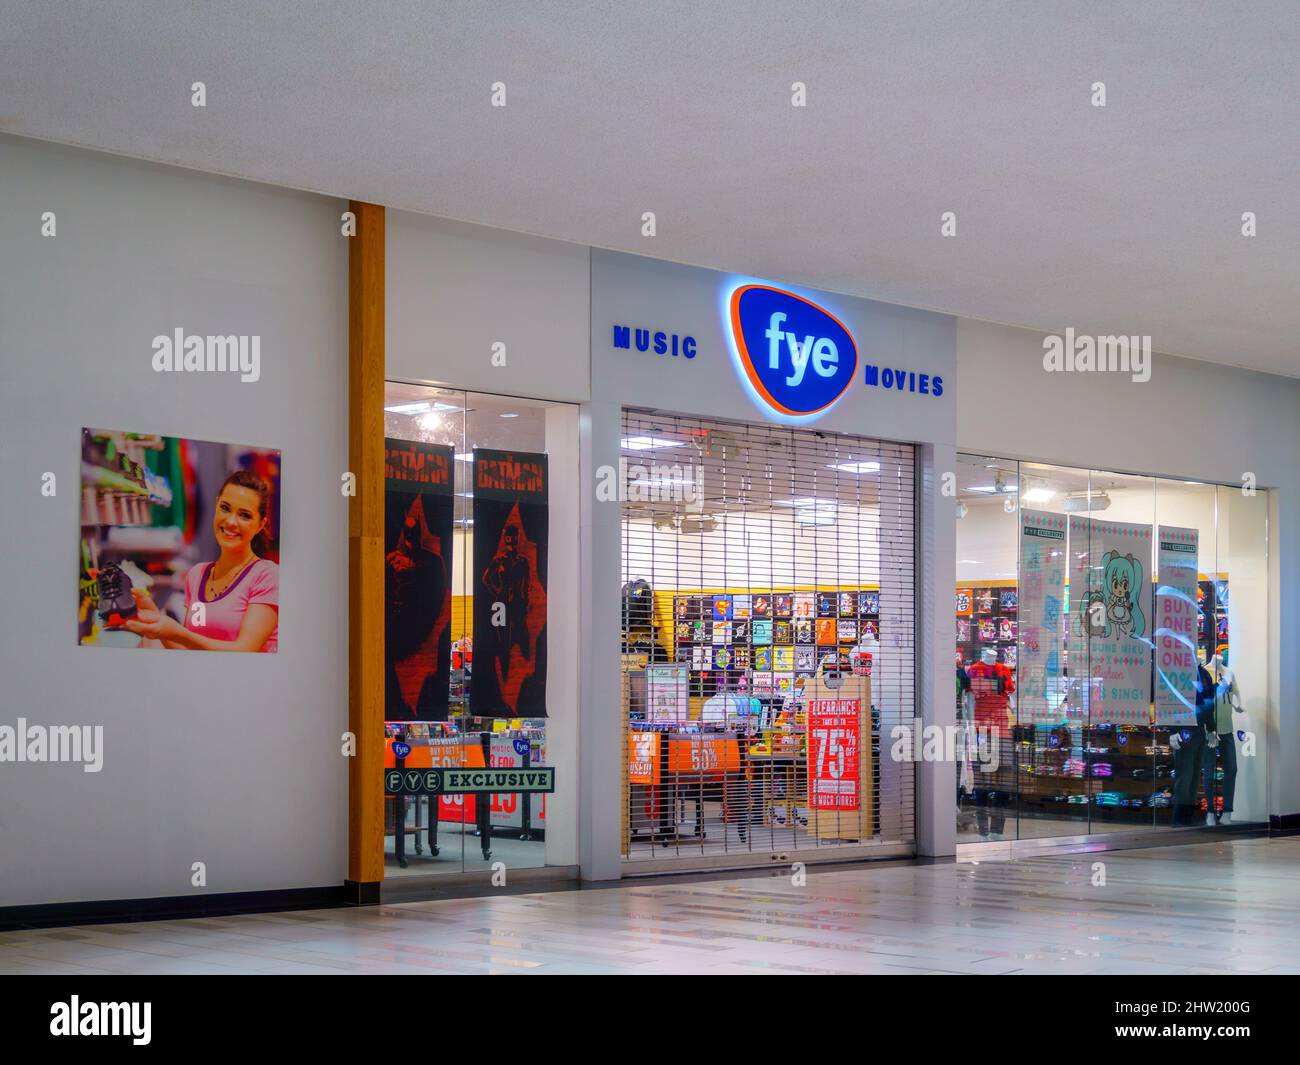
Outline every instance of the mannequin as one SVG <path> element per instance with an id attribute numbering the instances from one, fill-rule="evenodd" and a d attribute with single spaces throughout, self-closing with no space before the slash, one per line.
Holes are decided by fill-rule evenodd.
<path id="1" fill-rule="evenodd" d="M 1191 825 L 1197 820 L 1198 792 L 1203 784 L 1206 792 L 1207 812 L 1205 822 L 1208 827 L 1216 824 L 1213 791 L 1213 766 L 1219 739 L 1215 731 L 1216 685 L 1206 667 L 1198 664 L 1195 686 L 1195 723 L 1171 732 L 1169 742 L 1174 754 L 1173 825 Z M 1211 767 L 1207 772 L 1203 771 L 1206 761 Z"/>
<path id="2" fill-rule="evenodd" d="M 1226 825 L 1232 822 L 1233 803 L 1237 774 L 1236 728 L 1233 719 L 1234 713 L 1242 713 L 1242 702 L 1236 676 L 1228 664 L 1229 656 L 1226 650 L 1213 658 L 1212 665 L 1217 678 L 1215 708 L 1215 730 L 1219 738 L 1218 750 L 1221 756 L 1223 768 L 1222 813 L 1216 823 Z M 1215 760 L 1208 749 L 1204 760 L 1205 788 L 1207 795 L 1213 795 Z"/>
<path id="3" fill-rule="evenodd" d="M 974 795 L 974 777 L 971 755 L 975 748 L 974 715 L 975 700 L 970 679 L 959 655 L 956 661 L 956 672 L 957 722 L 960 732 L 962 744 L 958 753 L 960 760 L 957 770 L 956 797 L 956 822 L 958 830 L 976 827 L 976 815 L 961 808 L 963 790 L 969 797 Z"/>
<path id="4" fill-rule="evenodd" d="M 981 836 L 1001 837 L 1005 826 L 1005 803 L 1012 798 L 1011 790 L 1014 782 L 1011 753 L 1010 728 L 1014 705 L 1011 700 L 1015 691 L 1014 676 L 1006 665 L 998 662 L 996 648 L 986 647 L 981 650 L 979 660 L 968 668 L 974 702 L 973 720 L 977 728 L 987 730 L 990 741 L 999 744 L 997 767 L 993 774 L 983 774 L 985 787 L 977 792 L 977 825 Z"/>

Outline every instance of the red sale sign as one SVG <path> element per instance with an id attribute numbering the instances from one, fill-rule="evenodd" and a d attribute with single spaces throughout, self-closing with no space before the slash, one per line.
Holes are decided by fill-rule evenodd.
<path id="1" fill-rule="evenodd" d="M 809 703 L 807 719 L 809 808 L 814 810 L 855 811 L 861 808 L 860 779 L 860 700 L 846 700 L 814 700 Z"/>

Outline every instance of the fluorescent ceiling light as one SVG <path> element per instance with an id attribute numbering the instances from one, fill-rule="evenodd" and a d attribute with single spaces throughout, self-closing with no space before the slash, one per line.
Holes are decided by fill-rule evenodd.
<path id="1" fill-rule="evenodd" d="M 801 508 L 820 506 L 829 506 L 834 507 L 838 501 L 834 499 L 815 497 L 802 497 L 785 500 L 774 501 L 774 505 Z"/>
<path id="2" fill-rule="evenodd" d="M 981 565 L 985 564 L 984 562 L 979 560 L 965 559 L 960 559 L 958 564 L 973 565 Z"/>
<path id="3" fill-rule="evenodd" d="M 410 415 L 422 414 L 430 411 L 447 412 L 462 411 L 462 407 L 440 402 L 419 401 L 419 402 L 400 403 L 384 407 L 386 412 Z"/>
<path id="4" fill-rule="evenodd" d="M 455 458 L 456 460 L 469 462 L 473 460 L 473 455 L 471 451 L 470 453 L 456 453 Z"/>
<path id="5" fill-rule="evenodd" d="M 511 419 L 519 417 L 518 413 L 512 412 L 504 412 L 499 415 L 500 418 L 507 419 Z"/>
<path id="6" fill-rule="evenodd" d="M 987 493 L 994 493 L 998 491 L 997 486 L 993 485 L 981 485 L 979 486 L 969 486 L 966 490 L 970 492 Z"/>
<path id="7" fill-rule="evenodd" d="M 621 447 L 626 450 L 637 451 L 684 446 L 684 442 L 651 436 L 624 437 L 621 442 Z"/>
<path id="8" fill-rule="evenodd" d="M 796 511 L 795 516 L 796 523 L 802 525 L 813 525 L 818 526 L 835 524 L 837 515 L 836 507 L 816 507 L 814 508 L 802 508 Z"/>
<path id="9" fill-rule="evenodd" d="M 856 461 L 828 465 L 829 469 L 860 475 L 864 473 L 879 471 L 881 464 L 877 461 Z"/>
<path id="10" fill-rule="evenodd" d="M 1053 490 L 1042 488 L 1031 488 L 1023 493 L 1023 497 L 1026 502 L 1037 503 L 1049 502 L 1057 493 Z"/>

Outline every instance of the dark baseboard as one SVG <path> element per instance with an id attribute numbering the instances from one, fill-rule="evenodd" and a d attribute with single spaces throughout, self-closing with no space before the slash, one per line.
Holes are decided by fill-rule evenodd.
<path id="1" fill-rule="evenodd" d="M 378 905 L 381 901 L 381 882 L 360 882 L 345 880 L 344 886 L 346 903 L 350 905 Z"/>
<path id="2" fill-rule="evenodd" d="M 151 898 L 0 907 L 0 931 L 78 925 L 226 916 L 241 914 L 340 907 L 349 904 L 350 898 L 345 884 L 338 886 Z"/>
<path id="3" fill-rule="evenodd" d="M 1270 815 L 1269 835 L 1273 837 L 1280 836 L 1287 836 L 1300 834 L 1300 813 L 1284 815 Z"/>

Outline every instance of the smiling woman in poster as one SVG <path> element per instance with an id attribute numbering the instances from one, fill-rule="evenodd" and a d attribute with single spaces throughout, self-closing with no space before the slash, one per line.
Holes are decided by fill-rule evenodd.
<path id="1" fill-rule="evenodd" d="M 161 611 L 145 589 L 131 589 L 139 614 L 125 623 L 125 628 L 143 637 L 142 646 L 214 651 L 276 652 L 278 645 L 278 565 L 257 555 L 268 523 L 269 486 L 258 475 L 243 469 L 228 476 L 218 492 L 212 528 L 221 553 L 215 562 L 201 562 L 190 568 L 185 577 L 185 625 Z"/>

